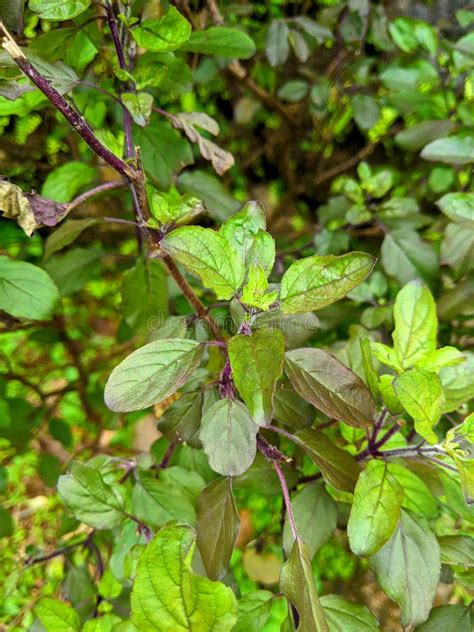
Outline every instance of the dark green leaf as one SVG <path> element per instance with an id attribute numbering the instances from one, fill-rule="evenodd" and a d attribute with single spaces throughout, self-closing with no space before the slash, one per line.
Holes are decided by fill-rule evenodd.
<path id="1" fill-rule="evenodd" d="M 307 546 L 302 540 L 296 538 L 289 558 L 282 568 L 280 578 L 281 589 L 289 604 L 297 611 L 297 632 L 329 632 L 329 628 L 316 591 L 311 565 L 311 556 Z"/>
<path id="2" fill-rule="evenodd" d="M 187 42 L 181 46 L 180 50 L 208 55 L 216 55 L 224 57 L 240 59 L 247 59 L 251 57 L 255 54 L 255 45 L 252 39 L 245 33 L 237 29 L 224 27 L 212 27 L 201 31 L 194 31 Z"/>
<path id="3" fill-rule="evenodd" d="M 329 632 L 377 632 L 380 630 L 377 620 L 367 607 L 353 602 L 336 595 L 324 595 L 320 600 L 329 628 Z"/>
<path id="4" fill-rule="evenodd" d="M 228 570 L 230 560 L 239 532 L 240 520 L 232 490 L 232 482 L 230 478 L 225 478 L 214 481 L 202 491 L 198 504 L 197 537 L 197 543 L 208 577 L 214 580 L 222 579 Z"/>
<path id="5" fill-rule="evenodd" d="M 123 315 L 130 327 L 135 331 L 157 329 L 167 317 L 168 311 L 167 305 L 168 297 L 167 293 L 166 274 L 163 266 L 159 261 L 140 259 L 132 269 L 123 276 L 122 289 L 122 305 Z"/>
<path id="6" fill-rule="evenodd" d="M 217 178 L 203 171 L 197 170 L 196 171 L 183 173 L 178 179 L 178 186 L 181 191 L 190 193 L 202 199 L 210 213 L 215 218 L 222 221 L 226 219 L 233 213 L 239 210 L 242 204 L 232 197 Z"/>
<path id="7" fill-rule="evenodd" d="M 100 222 L 99 220 L 94 218 L 85 218 L 87 219 L 67 220 L 58 227 L 48 238 L 45 245 L 44 260 L 47 260 L 51 255 L 73 243 L 82 233 L 86 229 Z"/>
<path id="8" fill-rule="evenodd" d="M 190 524 L 194 524 L 196 520 L 196 512 L 193 501 L 171 482 L 161 481 L 144 474 L 140 476 L 140 481 L 135 484 L 132 496 L 132 512 L 137 518 L 154 527 L 161 526 L 168 521 L 174 519 L 183 521 Z"/>
<path id="9" fill-rule="evenodd" d="M 302 447 L 320 469 L 324 478 L 328 484 L 344 491 L 353 491 L 360 472 L 359 466 L 352 455 L 338 447 L 323 433 L 319 431 L 311 429 L 306 429 L 298 432 L 296 435 L 302 443 Z"/>
<path id="10" fill-rule="evenodd" d="M 431 121 L 423 121 L 405 129 L 395 135 L 395 142 L 404 149 L 410 151 L 416 151 L 421 149 L 428 143 L 439 138 L 447 135 L 454 127 L 454 123 L 449 120 L 435 120 Z"/>
<path id="11" fill-rule="evenodd" d="M 370 424 L 375 414 L 375 404 L 370 392 L 360 378 L 333 356 L 325 351 L 313 348 L 292 350 L 286 353 L 285 371 L 295 389 L 301 396 L 327 415 L 357 427 L 363 427 Z"/>
<path id="12" fill-rule="evenodd" d="M 416 628 L 416 632 L 472 632 L 472 614 L 470 606 L 456 605 L 447 605 L 433 608 L 427 621 Z"/>

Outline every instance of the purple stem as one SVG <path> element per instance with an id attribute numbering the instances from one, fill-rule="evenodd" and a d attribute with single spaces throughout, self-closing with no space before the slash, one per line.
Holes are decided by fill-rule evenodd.
<path id="1" fill-rule="evenodd" d="M 272 461 L 272 465 L 276 472 L 279 479 L 282 490 L 285 505 L 292 533 L 295 540 L 299 539 L 295 520 L 291 504 L 290 495 L 286 480 L 282 470 L 280 466 L 276 461 Z"/>
<path id="2" fill-rule="evenodd" d="M 66 205 L 68 212 L 77 206 L 81 204 L 91 198 L 103 192 L 115 189 L 124 188 L 128 186 L 128 182 L 121 180 L 104 183 L 98 186 L 93 189 L 89 190 L 78 196 Z"/>
<path id="3" fill-rule="evenodd" d="M 119 173 L 125 177 L 133 181 L 137 176 L 135 169 L 122 160 L 101 143 L 83 117 L 73 109 L 69 103 L 37 70 L 23 55 L 20 49 L 8 51 L 13 60 L 20 68 L 23 72 L 40 90 L 48 99 L 57 110 L 66 118 L 71 125 L 95 153 Z"/>

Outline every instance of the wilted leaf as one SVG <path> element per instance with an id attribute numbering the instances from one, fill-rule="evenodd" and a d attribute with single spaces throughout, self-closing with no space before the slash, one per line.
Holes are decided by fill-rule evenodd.
<path id="1" fill-rule="evenodd" d="M 28 199 L 19 187 L 6 181 L 0 181 L 0 209 L 4 217 L 15 220 L 28 236 L 31 236 L 37 226 L 37 224 Z"/>

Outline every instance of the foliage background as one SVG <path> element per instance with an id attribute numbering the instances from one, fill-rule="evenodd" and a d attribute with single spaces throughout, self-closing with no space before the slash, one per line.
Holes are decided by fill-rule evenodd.
<path id="1" fill-rule="evenodd" d="M 392 303 L 401 285 L 420 277 L 433 291 L 438 308 L 440 345 L 452 345 L 469 353 L 473 345 L 474 284 L 474 226 L 442 212 L 437 202 L 445 193 L 471 190 L 474 155 L 474 14 L 461 3 L 387 3 L 358 0 L 339 2 L 174 3 L 196 30 L 222 21 L 248 33 L 256 44 L 256 54 L 237 62 L 225 57 L 187 53 L 157 55 L 152 77 L 139 60 L 135 68 L 160 111 L 152 113 L 148 126 L 134 126 L 148 180 L 160 189 L 191 193 L 204 201 L 208 212 L 199 222 L 204 226 L 217 226 L 250 199 L 260 199 L 266 207 L 268 229 L 278 242 L 277 277 L 297 256 L 365 251 L 378 257 L 376 271 L 348 300 L 319 311 L 317 328 L 312 322 L 291 333 L 310 346 L 328 347 L 353 370 L 360 370 L 359 337 L 388 343 L 393 325 Z M 132 227 L 113 223 L 96 223 L 54 252 L 50 228 L 39 228 L 30 239 L 16 224 L 6 219 L 0 220 L 0 253 L 45 267 L 61 291 L 61 308 L 50 322 L 25 323 L 4 312 L 0 313 L 0 447 L 3 465 L 0 470 L 0 549 L 2 553 L 0 619 L 8 629 L 29 629 L 33 622 L 32 607 L 41 596 L 62 592 L 87 612 L 97 594 L 92 548 L 79 548 L 41 564 L 24 563 L 64 545 L 80 526 L 66 511 L 55 490 L 58 477 L 75 457 L 90 458 L 99 454 L 135 458 L 147 451 L 160 463 L 170 444 L 156 432 L 156 421 L 172 401 L 156 407 L 154 413 L 114 415 L 103 404 L 103 387 L 109 372 L 125 355 L 159 331 L 158 314 L 182 315 L 198 337 L 200 325 L 176 286 L 157 265 L 151 280 L 153 292 L 142 295 L 141 271 L 130 272 L 137 259 L 137 241 Z M 14 71 L 1 56 L 0 103 L 0 168 L 4 176 L 25 191 L 36 191 L 62 205 L 91 187 L 117 178 L 110 168 L 100 161 L 36 90 L 24 93 Z M 22 25 L 13 11 L 15 1 L 3 16 L 18 34 L 18 41 L 53 66 L 48 68 L 106 145 L 120 155 L 123 142 L 122 107 L 110 95 L 123 80 L 106 30 L 100 5 L 63 24 L 43 18 L 32 2 L 23 10 Z M 251 481 L 236 488 L 242 528 L 231 565 L 235 582 L 243 593 L 259 586 L 275 591 L 280 564 L 280 500 L 270 486 L 265 493 Z M 378 615 L 384 630 L 399 630 L 397 606 L 380 591 L 366 562 L 351 553 L 342 527 L 320 548 L 312 563 L 319 589 L 365 603 Z M 215 141 L 236 160 L 229 170 L 231 157 L 207 146 L 219 175 L 188 135 L 173 127 L 169 114 L 204 112 L 215 119 L 221 131 Z M 116 217 L 133 220 L 129 193 L 118 190 L 93 199 L 70 212 L 73 219 Z M 441 433 L 460 422 L 472 408 L 474 355 L 470 355 L 464 373 L 455 376 L 457 387 L 452 407 L 440 421 Z M 444 569 L 435 604 L 468 603 L 473 577 L 463 566 Z M 458 490 L 442 497 L 434 521 L 441 536 L 455 526 L 468 529 Z M 159 17 L 168 3 L 145 1 L 117 7 L 143 18 Z M 266 630 L 276 630 L 286 611 L 283 601 L 276 598 Z M 180 446 L 172 453 L 170 465 L 186 465 L 193 456 Z M 217 320 L 231 327 L 227 307 L 212 310 Z M 109 555 L 114 542 L 104 533 L 96 544 Z M 358 440 L 347 426 L 341 431 L 344 442 L 355 447 Z M 199 288 L 206 306 L 213 303 L 212 295 Z M 206 478 L 205 464 L 195 463 L 198 470 Z M 202 144 L 213 136 L 200 130 Z M 130 107 L 136 121 L 143 114 Z"/>

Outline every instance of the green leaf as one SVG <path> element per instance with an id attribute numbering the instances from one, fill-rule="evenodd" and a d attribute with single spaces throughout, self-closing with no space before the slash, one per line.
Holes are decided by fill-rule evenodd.
<path id="1" fill-rule="evenodd" d="M 117 632 L 117 628 L 116 626 L 122 623 L 122 619 L 117 615 L 110 612 L 89 620 L 84 624 L 80 632 Z M 131 632 L 129 628 L 126 632 Z M 123 628 L 118 628 L 119 631 Z"/>
<path id="2" fill-rule="evenodd" d="M 265 230 L 266 226 L 266 217 L 264 207 L 257 201 L 250 201 L 237 213 L 233 215 L 223 223 L 219 230 L 219 234 L 225 237 L 235 250 L 241 254 L 243 260 L 245 260 L 250 249 L 254 243 L 254 239 L 260 230 Z"/>
<path id="3" fill-rule="evenodd" d="M 140 558 L 131 598 L 132 621 L 138 630 L 165 632 L 185 632 L 191 630 L 202 630 L 208 632 L 230 632 L 237 618 L 237 604 L 231 589 L 218 582 L 213 582 L 206 578 L 194 575 L 191 569 L 191 560 L 193 552 L 195 533 L 190 527 L 183 525 L 175 525 L 163 527 L 147 546 Z"/>
<path id="4" fill-rule="evenodd" d="M 450 266 L 453 270 L 458 278 L 463 276 L 468 272 L 474 269 L 474 224 L 472 228 L 461 224 L 450 223 L 446 228 L 441 248 L 441 262 Z M 459 288 L 458 284 L 455 288 Z"/>
<path id="5" fill-rule="evenodd" d="M 165 269 L 160 261 L 139 259 L 135 266 L 124 274 L 121 288 L 122 302 L 122 313 L 129 326 L 135 331 L 157 329 L 167 317 L 168 311 L 168 298 Z"/>
<path id="6" fill-rule="evenodd" d="M 154 100 L 152 95 L 144 92 L 138 92 L 134 93 L 126 93 L 121 96 L 121 100 L 131 115 L 135 123 L 144 128 L 148 123 L 152 112 L 152 108 Z"/>
<path id="7" fill-rule="evenodd" d="M 77 518 L 92 527 L 99 529 L 110 529 L 120 524 L 124 519 L 124 499 L 119 488 L 108 485 L 104 480 L 100 472 L 92 467 L 74 462 L 69 473 L 60 477 L 58 483 L 58 491 L 65 504 Z"/>
<path id="8" fill-rule="evenodd" d="M 305 429 L 296 433 L 304 450 L 320 469 L 323 476 L 327 483 L 341 490 L 352 492 L 360 473 L 360 468 L 352 455 L 348 452 L 338 447 L 322 432 L 312 429 Z"/>
<path id="9" fill-rule="evenodd" d="M 190 272 L 200 278 L 204 286 L 212 290 L 219 299 L 229 299 L 235 294 L 242 284 L 244 279 L 244 266 L 240 256 L 224 236 L 212 230 L 196 226 L 185 226 L 177 229 L 168 234 L 161 242 L 161 248 L 174 259 L 180 263 Z"/>
<path id="10" fill-rule="evenodd" d="M 228 352 L 232 370 L 233 380 L 255 423 L 259 425 L 265 425 L 270 423 L 273 415 L 273 398 L 277 380 L 282 373 L 284 356 L 284 337 L 280 330 L 261 329 L 250 335 L 238 335 L 231 338 L 228 344 Z"/>
<path id="11" fill-rule="evenodd" d="M 325 256 L 313 256 L 302 259 L 292 264 L 282 277 L 280 298 L 282 312 L 288 314 L 316 310 L 327 306 L 343 298 L 369 275 L 375 263 L 374 258 L 366 253 L 354 252 L 340 256 L 329 255 Z"/>
<path id="12" fill-rule="evenodd" d="M 59 3 L 58 0 L 30 0 L 29 5 L 29 9 L 39 14 L 42 19 L 56 21 L 68 20 L 76 17 L 88 9 L 91 3 L 91 0 L 61 0 Z"/>
<path id="13" fill-rule="evenodd" d="M 289 53 L 289 44 L 288 40 L 289 30 L 286 22 L 278 20 L 273 20 L 270 25 L 267 32 L 265 50 L 267 58 L 271 66 L 274 67 L 281 65 L 287 60 Z"/>
<path id="14" fill-rule="evenodd" d="M 398 372 L 402 371 L 399 359 L 394 349 L 383 343 L 376 342 L 374 341 L 370 341 L 370 349 L 374 356 L 378 360 L 383 364 L 393 369 Z"/>
<path id="15" fill-rule="evenodd" d="M 372 460 L 367 465 L 365 470 L 360 474 L 354 493 L 354 498 L 347 528 L 349 542 L 351 549 L 356 555 L 365 556 L 371 556 L 378 552 L 391 537 L 398 524 L 403 496 L 403 489 L 397 480 L 390 472 L 388 465 L 382 461 Z"/>
<path id="16" fill-rule="evenodd" d="M 311 560 L 315 554 L 329 539 L 335 531 L 337 523 L 337 506 L 334 500 L 327 492 L 323 484 L 317 482 L 305 486 L 294 494 L 291 499 L 298 534 L 307 545 Z M 288 520 L 285 519 L 283 534 L 283 546 L 286 556 L 290 555 L 294 540 Z M 319 517 L 315 521 L 315 516 Z"/>
<path id="17" fill-rule="evenodd" d="M 277 97 L 281 100 L 290 103 L 295 103 L 300 101 L 306 97 L 309 90 L 309 86 L 307 82 L 302 80 L 293 80 L 285 83 L 278 89 L 277 93 Z"/>
<path id="18" fill-rule="evenodd" d="M 353 602 L 336 595 L 324 595 L 320 599 L 330 632 L 377 632 L 380 630 L 377 620 L 367 607 Z"/>
<path id="19" fill-rule="evenodd" d="M 329 628 L 317 594 L 312 571 L 310 553 L 305 543 L 298 538 L 294 542 L 290 557 L 282 567 L 280 578 L 280 587 L 285 597 L 298 614 L 298 623 L 297 628 L 298 632 L 329 632 Z"/>
<path id="20" fill-rule="evenodd" d="M 21 261 L 12 260 L 0 254 L 0 309 L 15 317 L 36 320 L 46 319 L 50 317 L 59 298 L 57 287 L 45 271 L 31 264 Z"/>
<path id="21" fill-rule="evenodd" d="M 402 511 L 400 523 L 392 537 L 385 545 L 371 560 L 371 566 L 377 574 L 378 581 L 382 588 L 401 608 L 401 623 L 403 627 L 414 626 L 424 622 L 428 618 L 438 583 L 440 571 L 440 551 L 435 537 L 426 524 L 419 518 L 415 521 L 408 513 Z"/>
<path id="22" fill-rule="evenodd" d="M 186 393 L 179 398 L 179 400 L 171 405 L 160 418 L 158 424 L 158 430 L 172 440 L 176 440 L 185 442 L 194 447 L 201 447 L 201 444 L 197 436 L 199 431 L 202 414 L 203 402 L 203 395 L 201 391 Z"/>
<path id="23" fill-rule="evenodd" d="M 231 196 L 224 187 L 219 179 L 212 175 L 200 170 L 196 170 L 192 172 L 187 171 L 178 177 L 178 188 L 182 191 L 193 194 L 203 201 L 212 216 L 221 221 L 226 219 L 240 208 L 241 203 Z"/>
<path id="24" fill-rule="evenodd" d="M 440 378 L 442 383 L 446 401 L 444 407 L 444 412 L 450 412 L 457 409 L 461 405 L 474 396 L 474 353 L 465 351 L 466 361 L 458 365 L 445 367 L 440 370 Z"/>
<path id="25" fill-rule="evenodd" d="M 390 473 L 399 483 L 403 489 L 403 498 L 402 507 L 412 512 L 423 516 L 427 519 L 432 519 L 436 517 L 437 513 L 437 505 L 432 493 L 423 480 L 408 468 L 398 463 L 390 463 L 388 468 Z"/>
<path id="26" fill-rule="evenodd" d="M 405 284 L 412 280 L 420 278 L 427 283 L 433 282 L 438 273 L 438 258 L 432 247 L 421 239 L 415 231 L 409 228 L 400 228 L 386 233 L 381 250 L 381 259 L 384 270 L 390 275 L 397 279 L 401 284 Z"/>
<path id="27" fill-rule="evenodd" d="M 240 525 L 240 520 L 232 490 L 232 481 L 229 477 L 212 481 L 204 490 L 199 497 L 198 506 L 197 535 L 197 543 L 208 577 L 214 580 L 222 579 L 228 570 L 230 559 L 238 536 Z"/>
<path id="28" fill-rule="evenodd" d="M 10 513 L 7 509 L 0 505 L 0 538 L 12 536 L 15 530 L 15 526 Z"/>
<path id="29" fill-rule="evenodd" d="M 320 349 L 309 348 L 293 350 L 286 352 L 285 371 L 297 392 L 314 406 L 329 416 L 345 422 L 356 427 L 364 427 L 371 423 L 375 414 L 375 404 L 370 392 L 361 379 L 332 355 Z"/>
<path id="30" fill-rule="evenodd" d="M 394 349 L 403 368 L 410 368 L 429 354 L 435 351 L 436 347 L 437 320 L 435 303 L 432 295 L 427 287 L 415 280 L 409 283 L 398 293 L 394 307 L 394 321 L 395 327 L 393 335 Z"/>
<path id="31" fill-rule="evenodd" d="M 253 56 L 256 50 L 253 40 L 245 33 L 235 28 L 221 27 L 212 27 L 207 29 L 193 32 L 188 40 L 180 49 L 188 52 L 219 56 L 236 59 L 247 59 Z"/>
<path id="32" fill-rule="evenodd" d="M 58 167 L 49 173 L 41 189 L 41 194 L 45 197 L 60 203 L 69 202 L 74 198 L 76 194 L 84 188 L 92 184 L 97 179 L 97 172 L 95 168 L 79 161 L 70 161 L 65 164 Z"/>
<path id="33" fill-rule="evenodd" d="M 45 244 L 44 259 L 45 261 L 54 253 L 66 247 L 72 243 L 81 235 L 83 231 L 91 226 L 98 224 L 101 220 L 94 218 L 84 218 L 86 219 L 71 220 L 67 220 L 60 225 L 48 238 Z"/>
<path id="34" fill-rule="evenodd" d="M 238 606 L 238 617 L 237 622 L 231 632 L 261 632 L 270 616 L 272 601 L 274 596 L 271 592 L 264 590 L 258 590 L 248 592 L 239 599 Z"/>
<path id="35" fill-rule="evenodd" d="M 464 165 L 474 162 L 474 135 L 470 134 L 462 135 L 457 134 L 444 138 L 437 139 L 425 146 L 420 155 L 426 160 L 439 162 L 456 165 Z"/>
<path id="36" fill-rule="evenodd" d="M 371 350 L 371 342 L 369 338 L 360 338 L 359 341 L 361 352 L 363 371 L 364 369 L 365 381 L 374 399 L 379 401 L 380 397 L 380 392 L 378 382 L 378 375 L 373 365 Z"/>
<path id="37" fill-rule="evenodd" d="M 427 621 L 416 628 L 416 632 L 472 632 L 472 615 L 470 606 L 456 605 L 445 605 L 434 608 L 431 612 Z"/>
<path id="38" fill-rule="evenodd" d="M 246 257 L 246 262 L 247 266 L 258 265 L 264 270 L 266 276 L 268 277 L 272 271 L 274 265 L 276 253 L 275 250 L 275 242 L 272 236 L 265 230 L 258 230 L 258 232 L 254 235 L 252 243 Z"/>
<path id="39" fill-rule="evenodd" d="M 180 172 L 185 166 L 192 164 L 194 160 L 189 142 L 178 133 L 169 123 L 152 119 L 149 125 L 137 128 L 135 134 L 136 144 L 140 145 L 144 169 L 152 182 L 156 183 L 160 189 L 168 190 L 171 185 L 176 174 Z"/>
<path id="40" fill-rule="evenodd" d="M 442 212 L 453 221 L 461 223 L 473 228 L 474 228 L 474 193 L 458 192 L 454 193 L 449 193 L 445 195 L 436 203 Z"/>
<path id="41" fill-rule="evenodd" d="M 266 274 L 263 268 L 257 264 L 252 264 L 248 271 L 247 281 L 242 290 L 241 302 L 247 306 L 254 307 L 263 311 L 267 311 L 270 307 L 278 298 L 278 290 L 267 293 L 268 283 Z"/>
<path id="42" fill-rule="evenodd" d="M 315 417 L 315 411 L 311 405 L 298 395 L 287 378 L 283 377 L 278 383 L 276 388 L 274 400 L 274 416 L 277 421 L 296 429 L 300 429 L 312 425 Z"/>
<path id="43" fill-rule="evenodd" d="M 469 505 L 474 502 L 474 468 L 472 467 L 474 451 L 474 413 L 472 413 L 459 425 L 452 428 L 448 431 L 443 445 L 446 451 L 453 459 L 459 472 L 462 487 L 466 501 Z"/>
<path id="44" fill-rule="evenodd" d="M 432 120 L 430 121 L 423 121 L 407 128 L 399 132 L 395 135 L 395 142 L 406 151 L 417 151 L 423 148 L 427 143 L 445 136 L 454 128 L 454 122 L 449 120 Z"/>
<path id="45" fill-rule="evenodd" d="M 81 628 L 80 618 L 76 611 L 69 605 L 64 602 L 58 600 L 51 597 L 43 597 L 36 605 L 34 609 L 34 614 L 38 617 L 46 632 L 78 632 Z"/>
<path id="46" fill-rule="evenodd" d="M 131 31 L 133 37 L 139 46 L 148 50 L 162 53 L 176 50 L 190 38 L 192 28 L 190 23 L 179 13 L 175 7 L 171 6 L 166 13 L 159 19 L 153 19 L 145 20 L 137 27 Z"/>
<path id="47" fill-rule="evenodd" d="M 470 568 L 474 568 L 474 553 L 472 545 L 472 537 L 465 535 L 448 535 L 444 536 L 438 537 L 438 541 L 441 551 L 441 561 L 445 564 Z"/>
<path id="48" fill-rule="evenodd" d="M 142 474 L 139 481 L 135 484 L 132 495 L 132 512 L 137 518 L 154 527 L 161 526 L 169 520 L 179 520 L 194 525 L 196 518 L 195 502 L 181 489 L 172 482 L 161 480 Z"/>
<path id="49" fill-rule="evenodd" d="M 435 444 L 439 439 L 432 429 L 439 420 L 443 410 L 445 400 L 442 385 L 440 379 L 436 374 L 422 369 L 409 371 L 398 376 L 393 383 L 394 390 L 404 408 L 413 419 L 417 433 L 430 443 Z"/>
<path id="50" fill-rule="evenodd" d="M 241 402 L 231 399 L 222 399 L 211 406 L 202 417 L 201 425 L 200 438 L 212 469 L 216 472 L 225 476 L 236 476 L 242 474 L 251 466 L 256 454 L 256 436 L 258 427 L 251 418 L 247 409 Z"/>
<path id="51" fill-rule="evenodd" d="M 200 363 L 204 348 L 201 344 L 193 340 L 181 339 L 164 339 L 150 343 L 138 349 L 124 359 L 112 372 L 106 384 L 104 398 L 108 407 L 117 412 L 127 412 L 135 410 L 141 410 L 167 398 L 174 393 L 188 381 Z"/>
<path id="52" fill-rule="evenodd" d="M 466 356 L 454 347 L 447 346 L 429 353 L 416 363 L 416 368 L 425 368 L 432 371 L 436 371 L 446 366 L 451 366 L 466 362 Z"/>
<path id="53" fill-rule="evenodd" d="M 352 99 L 352 104 L 354 112 L 353 114 L 355 122 L 361 130 L 366 131 L 370 130 L 376 123 L 380 117 L 380 108 L 376 100 L 372 95 L 356 94 Z"/>
<path id="54" fill-rule="evenodd" d="M 58 288 L 61 296 L 67 296 L 81 289 L 98 272 L 103 254 L 102 250 L 95 248 L 73 248 L 64 254 L 52 256 L 45 264 L 44 266 Z"/>

